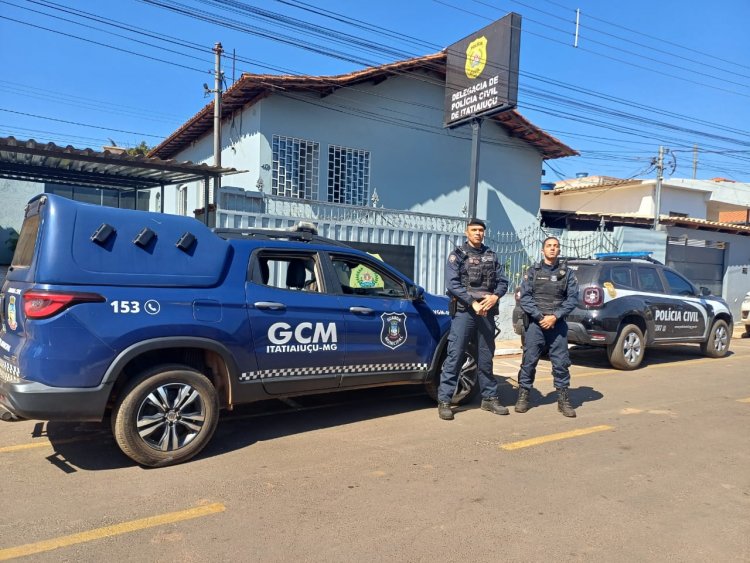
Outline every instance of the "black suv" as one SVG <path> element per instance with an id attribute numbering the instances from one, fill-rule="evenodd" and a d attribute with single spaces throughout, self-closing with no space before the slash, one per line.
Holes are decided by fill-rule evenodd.
<path id="1" fill-rule="evenodd" d="M 629 370 L 638 368 L 644 357 L 646 346 L 676 343 L 698 343 L 705 356 L 722 357 L 728 353 L 733 322 L 729 308 L 722 298 L 711 295 L 707 288 L 698 288 L 679 273 L 651 258 L 649 252 L 620 252 L 595 255 L 597 259 L 571 259 L 567 261 L 570 270 L 574 271 L 580 286 L 579 305 L 567 318 L 569 343 L 606 347 L 610 364 L 616 369 Z M 512 320 L 517 334 L 523 334 L 523 312 L 518 304 L 519 290 Z"/>

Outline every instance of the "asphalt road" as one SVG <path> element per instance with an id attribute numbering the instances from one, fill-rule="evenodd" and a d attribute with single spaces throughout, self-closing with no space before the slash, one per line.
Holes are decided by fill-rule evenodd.
<path id="1" fill-rule="evenodd" d="M 548 363 L 540 364 L 535 407 L 527 413 L 498 417 L 471 406 L 457 412 L 455 421 L 439 421 L 435 408 L 415 386 L 374 390 L 251 405 L 224 416 L 210 447 L 194 461 L 176 467 L 148 470 L 135 466 L 117 450 L 104 425 L 26 422 L 0 424 L 0 560 L 21 556 L 31 561 L 381 561 L 750 561 L 750 339 L 734 339 L 730 357 L 716 360 L 701 357 L 695 345 L 649 350 L 644 368 L 631 373 L 610 370 L 600 350 L 573 350 L 572 395 L 579 417 L 567 420 L 557 412 Z M 520 357 L 497 357 L 494 370 L 503 382 L 501 399 L 509 405 L 515 401 L 514 380 Z"/>

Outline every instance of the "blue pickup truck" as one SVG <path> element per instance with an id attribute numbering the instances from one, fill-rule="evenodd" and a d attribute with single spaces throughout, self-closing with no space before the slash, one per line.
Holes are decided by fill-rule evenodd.
<path id="1" fill-rule="evenodd" d="M 447 298 L 428 294 L 401 273 L 371 255 L 317 235 L 312 225 L 289 230 L 212 230 L 192 218 L 83 204 L 52 195 L 40 195 L 29 202 L 14 257 L 0 295 L 0 418 L 83 421 L 110 419 L 114 437 L 124 453 L 143 466 L 166 466 L 184 461 L 199 453 L 213 435 L 221 409 L 265 399 L 385 385 L 410 383 L 423 385 L 434 399 L 450 323 Z M 476 366 L 471 353 L 466 358 L 454 402 L 469 401 L 477 393 Z"/>

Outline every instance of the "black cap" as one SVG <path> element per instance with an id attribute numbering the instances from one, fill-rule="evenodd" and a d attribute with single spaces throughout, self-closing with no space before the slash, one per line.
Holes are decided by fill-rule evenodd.
<path id="1" fill-rule="evenodd" d="M 486 227 L 485 223 L 481 220 L 477 218 L 471 218 L 468 222 L 467 226 L 476 225 L 480 226 L 484 229 L 486 229 Z"/>

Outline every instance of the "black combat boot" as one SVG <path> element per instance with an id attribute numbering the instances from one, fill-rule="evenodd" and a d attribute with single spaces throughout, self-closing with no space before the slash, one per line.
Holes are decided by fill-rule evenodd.
<path id="1" fill-rule="evenodd" d="M 570 400 L 567 388 L 559 388 L 558 391 L 558 409 L 564 416 L 574 418 L 572 417 L 576 417 L 576 413 L 570 402 Z"/>
<path id="2" fill-rule="evenodd" d="M 481 402 L 481 409 L 491 412 L 498 415 L 509 415 L 509 410 L 500 403 L 499 398 L 495 397 L 489 398 L 483 398 Z"/>
<path id="3" fill-rule="evenodd" d="M 444 402 L 439 402 L 438 406 L 438 410 L 439 418 L 443 420 L 453 420 L 454 416 L 451 408 L 450 403 Z"/>
<path id="4" fill-rule="evenodd" d="M 530 407 L 529 394 L 530 396 L 529 390 L 523 387 L 519 387 L 518 397 L 514 408 L 515 412 L 520 413 L 524 413 L 528 411 Z"/>

